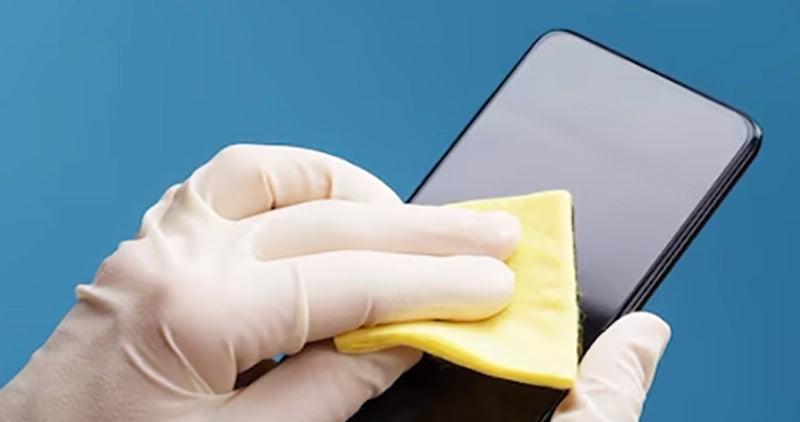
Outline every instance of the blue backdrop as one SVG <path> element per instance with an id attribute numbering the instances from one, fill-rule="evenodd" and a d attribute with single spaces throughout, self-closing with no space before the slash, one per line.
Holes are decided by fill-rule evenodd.
<path id="1" fill-rule="evenodd" d="M 0 2 L 0 202 L 0 386 L 13 376 L 73 302 L 73 285 L 90 280 L 99 262 L 136 229 L 142 212 L 168 187 L 229 142 L 281 141 L 315 147 L 341 155 L 371 170 L 407 196 L 531 41 L 553 26 L 576 29 L 752 114 L 765 129 L 764 147 L 758 159 L 648 306 L 668 319 L 675 331 L 646 407 L 644 420 L 800 420 L 800 343 L 797 312 L 789 308 L 800 293 L 796 270 L 798 155 L 800 151 L 800 4 L 797 0 L 749 2 L 726 0 L 505 2 L 453 1 L 372 1 L 215 2 L 195 1 L 79 2 Z"/>

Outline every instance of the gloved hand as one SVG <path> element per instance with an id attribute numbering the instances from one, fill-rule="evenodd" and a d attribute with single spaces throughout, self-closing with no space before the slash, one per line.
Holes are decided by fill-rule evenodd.
<path id="1" fill-rule="evenodd" d="M 420 359 L 420 352 L 404 348 L 357 356 L 337 354 L 328 339 L 341 332 L 371 324 L 416 319 L 470 320 L 484 318 L 504 308 L 512 293 L 514 275 L 502 261 L 514 249 L 519 233 L 515 218 L 502 212 L 483 213 L 462 209 L 405 205 L 388 187 L 362 169 L 322 153 L 288 147 L 239 145 L 225 149 L 181 184 L 169 189 L 160 201 L 145 213 L 137 239 L 124 242 L 102 263 L 92 284 L 77 286 L 77 302 L 41 349 L 0 393 L 0 419 L 8 421 L 343 421 Z M 294 355 L 244 388 L 233 388 L 238 374 L 279 353 Z"/>
<path id="2" fill-rule="evenodd" d="M 484 214 L 462 209 L 404 205 L 388 188 L 366 172 L 336 158 L 321 153 L 286 147 L 237 146 L 224 150 L 182 184 L 172 188 L 145 215 L 138 238 L 123 243 L 100 267 L 93 284 L 77 287 L 78 302 L 22 371 L 0 393 L 0 421 L 131 421 L 178 420 L 341 421 L 388 386 L 420 358 L 419 352 L 402 348 L 366 355 L 338 355 L 326 339 L 340 332 L 368 324 L 419 318 L 480 319 L 502 309 L 511 294 L 513 276 L 501 262 L 516 244 L 517 228 L 513 217 L 499 213 Z M 580 382 L 555 415 L 556 421 L 635 421 L 670 329 L 663 322 L 645 313 L 623 318 L 595 342 L 582 364 Z M 295 355 L 245 388 L 233 388 L 238 374 L 277 353 Z"/>
<path id="3" fill-rule="evenodd" d="M 657 364 L 670 337 L 670 327 L 662 320 L 653 314 L 642 312 L 629 314 L 619 319 L 597 338 L 584 356 L 580 368 L 580 373 L 578 381 L 553 416 L 552 422 L 635 422 L 639 420 L 645 398 L 653 379 Z"/>

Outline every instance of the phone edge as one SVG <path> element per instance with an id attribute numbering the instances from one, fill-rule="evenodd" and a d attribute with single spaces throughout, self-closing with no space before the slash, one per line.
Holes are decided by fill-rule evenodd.
<path id="1" fill-rule="evenodd" d="M 615 319 L 619 319 L 624 314 L 642 309 L 657 288 L 688 248 L 732 190 L 738 181 L 744 174 L 757 155 L 761 147 L 762 137 L 757 125 L 746 116 L 742 116 L 745 120 L 755 131 L 740 149 L 723 172 L 690 215 L 659 257 L 652 269 L 652 277 L 646 276 L 627 301 L 625 305 Z"/>
<path id="2" fill-rule="evenodd" d="M 762 129 L 754 119 L 740 109 L 688 85 L 613 48 L 568 28 L 553 28 L 537 36 L 524 51 L 512 67 L 498 83 L 494 89 L 436 161 L 404 202 L 411 202 L 474 123 L 492 101 L 536 45 L 550 35 L 558 33 L 565 33 L 577 37 L 698 95 L 739 115 L 750 128 L 750 137 L 743 144 L 733 158 L 690 214 L 636 287 L 626 300 L 620 310 L 599 332 L 605 331 L 609 325 L 628 313 L 642 309 L 700 232 L 754 160 L 761 147 L 763 135 Z M 548 411 L 535 421 L 544 422 L 551 419 L 554 411 L 566 395 L 565 391 Z"/>
<path id="3" fill-rule="evenodd" d="M 693 241 L 702 230 L 713 214 L 732 190 L 738 180 L 742 177 L 749 166 L 754 160 L 760 149 L 762 141 L 762 133 L 757 123 L 745 115 L 740 114 L 754 131 L 750 139 L 746 141 L 723 172 L 684 223 L 645 276 L 634 289 L 620 310 L 599 332 L 603 333 L 612 324 L 628 313 L 642 310 L 646 304 Z M 563 392 L 547 412 L 534 422 L 545 422 L 550 421 L 557 407 L 566 396 L 567 392 Z"/>

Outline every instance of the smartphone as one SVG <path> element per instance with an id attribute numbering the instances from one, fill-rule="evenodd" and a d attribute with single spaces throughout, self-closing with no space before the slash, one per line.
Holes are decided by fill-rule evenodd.
<path id="1" fill-rule="evenodd" d="M 407 201 L 414 203 L 438 205 L 465 200 L 522 194 L 549 189 L 567 189 L 573 195 L 576 252 L 582 317 L 582 343 L 585 351 L 602 331 L 624 314 L 641 308 L 757 154 L 762 136 L 758 124 L 741 112 L 684 85 L 597 42 L 569 30 L 553 30 L 535 40 Z M 547 420 L 566 392 L 491 378 L 428 356 L 380 396 L 366 403 L 350 421 L 420 422 L 452 420 L 462 422 L 529 422 Z"/>

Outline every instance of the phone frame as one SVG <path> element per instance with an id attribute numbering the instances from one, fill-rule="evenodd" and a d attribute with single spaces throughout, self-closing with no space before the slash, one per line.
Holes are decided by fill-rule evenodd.
<path id="1" fill-rule="evenodd" d="M 689 86 L 608 46 L 570 29 L 556 28 L 537 36 L 460 132 L 406 200 L 410 203 L 428 181 L 484 110 L 491 102 L 535 46 L 547 37 L 559 33 L 569 34 L 592 44 L 653 74 L 734 112 L 742 117 L 749 129 L 749 138 L 740 148 L 678 230 L 626 299 L 618 313 L 601 328 L 600 333 L 604 331 L 614 322 L 626 314 L 635 311 L 641 310 L 713 214 L 741 177 L 760 151 L 762 140 L 762 130 L 755 120 L 742 111 L 703 92 Z M 565 391 L 551 408 L 539 421 L 549 421 L 553 412 L 566 395 Z M 596 338 L 586 343 L 587 349 Z"/>

